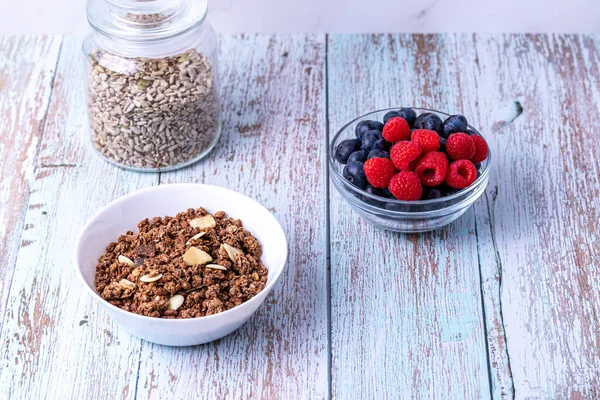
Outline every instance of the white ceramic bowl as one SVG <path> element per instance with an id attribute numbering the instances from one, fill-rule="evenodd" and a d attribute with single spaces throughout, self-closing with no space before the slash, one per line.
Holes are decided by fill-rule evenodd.
<path id="1" fill-rule="evenodd" d="M 75 253 L 75 261 L 78 275 L 91 294 L 107 312 L 127 332 L 151 342 L 173 346 L 186 346 L 206 343 L 228 335 L 246 322 L 262 303 L 280 276 L 285 266 L 287 255 L 287 242 L 282 228 L 274 216 L 265 208 L 255 201 L 239 193 L 224 188 L 199 184 L 174 184 L 153 187 L 137 191 L 117 199 L 98 211 L 84 227 L 77 241 Z M 251 232 L 263 246 L 263 254 L 261 260 L 268 269 L 267 284 L 259 294 L 246 302 L 232 309 L 206 317 L 186 319 L 165 319 L 148 317 L 128 312 L 110 304 L 99 296 L 95 289 L 94 280 L 97 261 L 109 243 L 117 240 L 120 235 L 129 230 L 137 232 L 137 223 L 143 219 L 159 216 L 174 216 L 179 212 L 198 207 L 203 207 L 212 213 L 222 210 L 230 217 L 241 219 L 245 229 Z"/>

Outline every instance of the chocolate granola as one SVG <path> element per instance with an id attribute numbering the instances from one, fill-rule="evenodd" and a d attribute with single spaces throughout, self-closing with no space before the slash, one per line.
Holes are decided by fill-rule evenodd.
<path id="1" fill-rule="evenodd" d="M 268 269 L 261 263 L 262 248 L 257 239 L 244 229 L 241 221 L 226 217 L 224 212 L 220 211 L 212 215 L 202 208 L 190 209 L 173 217 L 145 219 L 138 224 L 139 233 L 129 231 L 107 246 L 106 253 L 99 258 L 96 269 L 95 286 L 101 297 L 121 309 L 146 316 L 168 318 L 191 318 L 212 315 L 237 306 L 258 294 L 266 285 Z"/>

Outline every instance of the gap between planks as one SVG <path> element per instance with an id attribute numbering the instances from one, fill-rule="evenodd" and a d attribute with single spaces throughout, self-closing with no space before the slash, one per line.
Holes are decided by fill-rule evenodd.
<path id="1" fill-rule="evenodd" d="M 332 400 L 332 319 L 332 302 L 331 295 L 332 291 L 331 278 L 331 230 L 330 203 L 331 199 L 330 192 L 329 159 L 330 153 L 329 149 L 330 135 L 329 112 L 329 62 L 328 58 L 329 42 L 329 34 L 325 34 L 325 39 L 325 104 L 325 138 L 324 142 L 325 150 L 324 174 L 326 178 L 326 205 L 325 213 L 326 219 L 326 248 L 327 272 L 326 276 L 327 298 L 327 352 L 328 356 L 327 361 L 327 375 L 328 386 L 327 390 L 328 398 Z"/>

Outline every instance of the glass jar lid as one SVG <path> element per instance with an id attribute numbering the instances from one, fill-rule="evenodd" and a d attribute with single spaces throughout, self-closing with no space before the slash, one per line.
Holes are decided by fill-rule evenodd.
<path id="1" fill-rule="evenodd" d="M 89 23 L 96 30 L 105 35 L 136 42 L 168 38 L 182 33 L 202 22 L 207 14 L 207 0 L 88 0 L 86 9 Z"/>

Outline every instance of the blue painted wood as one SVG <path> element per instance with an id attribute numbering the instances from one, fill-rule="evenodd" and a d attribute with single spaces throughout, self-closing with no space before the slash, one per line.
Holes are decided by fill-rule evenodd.
<path id="1" fill-rule="evenodd" d="M 241 190 L 271 208 L 289 232 L 290 258 L 287 274 L 256 316 L 239 331 L 217 343 L 189 349 L 173 349 L 145 344 L 118 329 L 73 279 L 70 252 L 77 231 L 94 211 L 114 198 L 138 188 L 159 183 L 158 174 L 137 174 L 117 169 L 94 156 L 87 142 L 82 69 L 72 67 L 80 52 L 77 38 L 56 39 L 4 39 L 0 54 L 0 146 L 2 179 L 0 200 L 2 255 L 0 277 L 1 309 L 0 397 L 141 398 L 171 397 L 308 398 L 336 398 L 536 398 L 600 398 L 600 313 L 599 192 L 600 150 L 594 126 L 600 126 L 600 36 L 491 35 L 342 35 L 330 36 L 328 101 L 331 132 L 359 113 L 390 105 L 410 104 L 463 112 L 486 134 L 495 159 L 488 195 L 456 222 L 441 231 L 420 235 L 399 235 L 372 228 L 351 211 L 332 187 L 330 202 L 330 259 L 327 255 L 325 132 L 325 36 L 245 36 L 224 38 L 223 59 L 225 134 L 214 153 L 198 165 L 160 177 L 162 182 L 210 182 Z M 506 127 L 504 122 L 516 117 L 506 112 L 514 99 L 522 102 L 526 112 Z M 328 327 L 328 259 L 331 267 L 331 322 Z"/>
<path id="2" fill-rule="evenodd" d="M 490 398 L 490 390 L 481 297 L 474 214 L 471 210 L 450 226 L 437 232 L 418 235 L 395 234 L 374 228 L 354 213 L 332 186 L 331 213 L 332 393 L 335 398 L 382 398 L 385 394 L 390 398 Z M 460 56 L 453 51 L 453 39 L 447 36 L 375 35 L 330 35 L 328 67 L 330 135 L 352 118 L 369 111 L 392 106 L 423 106 L 452 112 L 462 110 L 460 84 L 455 68 Z"/>
<path id="3" fill-rule="evenodd" d="M 490 349 L 502 350 L 505 342 L 510 361 L 508 373 L 512 374 L 515 398 L 541 398 L 600 399 L 600 249 L 598 245 L 600 209 L 600 145 L 596 127 L 600 125 L 600 36 L 554 35 L 484 35 L 468 42 L 459 41 L 456 53 L 468 51 L 477 56 L 477 64 L 462 63 L 462 85 L 469 111 L 488 133 L 491 151 L 496 155 L 486 202 L 478 203 L 478 230 L 481 234 L 480 257 L 488 263 L 482 274 L 490 318 L 488 324 Z M 505 105 L 515 100 L 520 101 L 525 111 L 511 124 L 502 128 L 507 109 Z M 494 317 L 500 306 L 503 319 Z M 505 332 L 505 340 L 498 336 L 500 330 Z"/>

